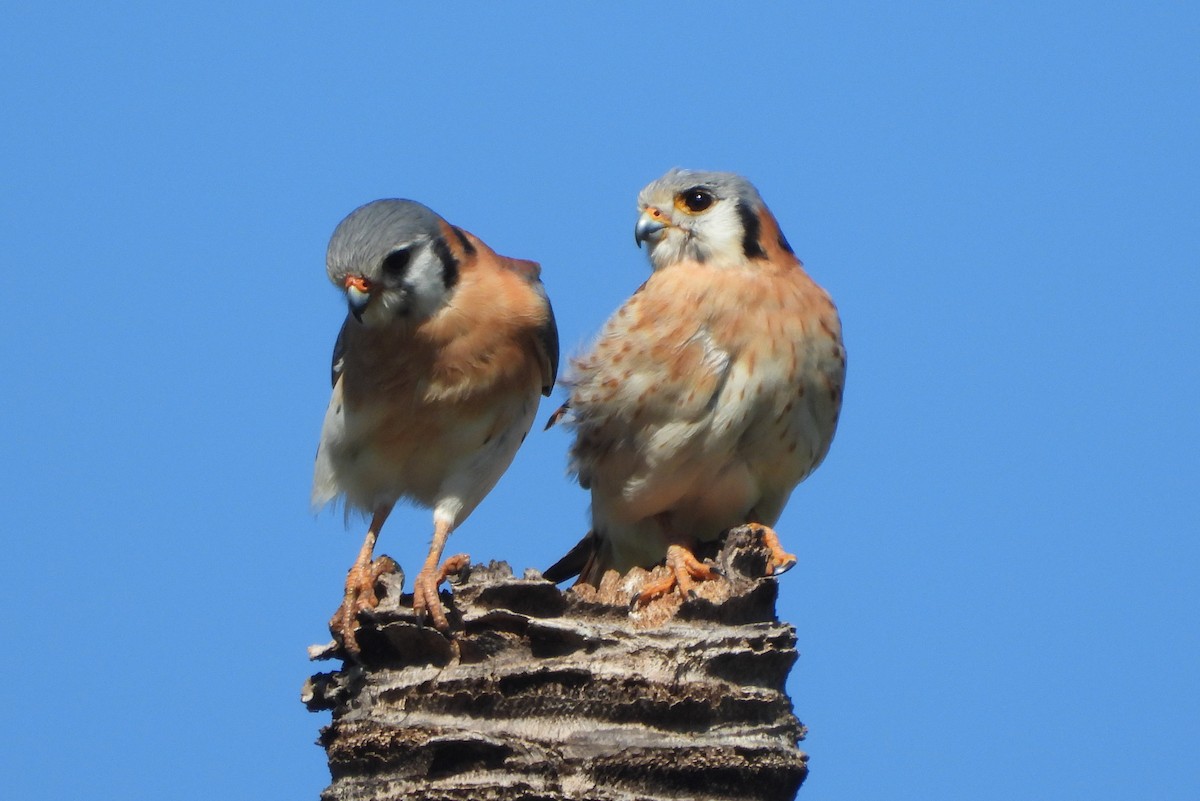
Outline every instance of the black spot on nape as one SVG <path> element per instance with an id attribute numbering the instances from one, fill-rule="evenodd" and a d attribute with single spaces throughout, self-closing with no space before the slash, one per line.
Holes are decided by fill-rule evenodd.
<path id="1" fill-rule="evenodd" d="M 403 276 L 408 266 L 411 256 L 411 250 L 408 248 L 399 248 L 389 253 L 383 260 L 381 264 L 382 269 L 385 274 L 391 277 L 398 277 Z"/>
<path id="2" fill-rule="evenodd" d="M 457 238 L 464 253 L 469 256 L 474 255 L 476 249 L 474 245 L 460 228 L 456 227 L 452 227 L 452 229 Z"/>
<path id="3" fill-rule="evenodd" d="M 446 289 L 450 289 L 457 283 L 459 262 L 454 256 L 444 238 L 439 237 L 433 241 L 433 249 L 442 266 L 442 280 Z"/>
<path id="4" fill-rule="evenodd" d="M 778 237 L 778 243 L 781 248 L 788 253 L 794 255 L 794 250 L 781 230 Z"/>
<path id="5" fill-rule="evenodd" d="M 752 209 L 745 202 L 739 201 L 736 207 L 737 212 L 742 222 L 744 230 L 743 247 L 745 256 L 750 259 L 766 259 L 767 255 L 760 242 L 761 228 L 760 222 Z"/>

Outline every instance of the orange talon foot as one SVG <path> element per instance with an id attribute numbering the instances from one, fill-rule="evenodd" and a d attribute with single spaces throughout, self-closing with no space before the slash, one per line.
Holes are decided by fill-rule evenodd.
<path id="1" fill-rule="evenodd" d="M 783 548 L 775 531 L 769 527 L 756 523 L 746 524 L 759 535 L 764 545 L 771 552 L 767 567 L 767 575 L 779 575 L 788 571 L 797 564 L 797 557 L 793 554 L 786 552 Z"/>
<path id="2" fill-rule="evenodd" d="M 428 613 L 434 627 L 443 632 L 449 629 L 449 623 L 442 605 L 437 587 L 450 576 L 460 571 L 469 564 L 469 555 L 459 554 L 445 560 L 439 569 L 435 570 L 427 566 L 420 571 L 414 581 L 413 609 L 419 619 Z"/>
<path id="3" fill-rule="evenodd" d="M 343 601 L 329 623 L 330 632 L 352 657 L 357 658 L 361 653 L 356 636 L 359 629 L 358 615 L 361 611 L 375 608 L 379 601 L 375 588 L 376 583 L 381 576 L 396 571 L 398 565 L 389 557 L 384 556 L 367 563 L 356 563 L 347 574 Z"/>
<path id="4" fill-rule="evenodd" d="M 681 595 L 685 597 L 693 590 L 696 581 L 713 580 L 719 578 L 719 573 L 711 567 L 701 562 L 685 547 L 678 545 L 670 545 L 667 551 L 666 562 L 669 572 L 666 577 L 643 588 L 635 603 L 642 606 L 678 587 Z"/>

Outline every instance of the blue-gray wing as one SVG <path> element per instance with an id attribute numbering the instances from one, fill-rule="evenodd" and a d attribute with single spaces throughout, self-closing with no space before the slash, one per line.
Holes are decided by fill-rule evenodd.
<path id="1" fill-rule="evenodd" d="M 335 386 L 343 370 L 343 363 L 347 342 L 347 329 L 350 322 L 350 318 L 348 315 L 340 330 L 335 343 L 332 356 L 331 375 L 331 384 Z"/>
<path id="2" fill-rule="evenodd" d="M 547 310 L 547 318 L 545 324 L 537 331 L 537 341 L 542 362 L 543 382 L 542 389 L 543 395 L 548 397 L 552 392 L 556 379 L 560 360 L 559 343 L 559 337 L 554 312 L 548 296 L 542 283 L 538 281 L 533 285 L 545 302 Z"/>

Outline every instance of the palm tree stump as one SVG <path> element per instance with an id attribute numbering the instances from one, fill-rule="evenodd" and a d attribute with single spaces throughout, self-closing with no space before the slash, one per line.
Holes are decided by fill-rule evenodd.
<path id="1" fill-rule="evenodd" d="M 661 801 L 665 799 L 763 801 L 793 799 L 807 772 L 807 756 L 797 748 L 805 733 L 783 688 L 795 657 L 795 630 L 775 618 L 776 580 L 763 577 L 768 555 L 754 534 L 742 528 L 731 530 L 715 560 L 725 579 L 702 583 L 686 602 L 675 593 L 631 611 L 631 602 L 645 582 L 661 577 L 665 568 L 608 574 L 597 589 L 583 584 L 563 592 L 532 570 L 517 579 L 505 563 L 473 566 L 452 594 L 442 593 L 452 622 L 452 639 L 415 620 L 399 574 L 383 577 L 379 608 L 362 616 L 361 662 L 310 677 L 302 695 L 309 710 L 333 710 L 332 722 L 320 733 L 333 779 L 322 800 L 521 801 Z M 339 656 L 332 645 L 313 649 L 314 659 Z"/>

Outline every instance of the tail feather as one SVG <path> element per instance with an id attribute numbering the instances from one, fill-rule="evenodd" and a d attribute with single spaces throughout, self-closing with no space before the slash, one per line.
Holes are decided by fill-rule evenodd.
<path id="1" fill-rule="evenodd" d="M 557 584 L 579 575 L 581 581 L 587 581 L 594 572 L 600 544 L 600 539 L 593 530 L 588 532 L 568 553 L 543 572 L 543 577 Z"/>
<path id="2" fill-rule="evenodd" d="M 560 422 L 560 420 L 570 412 L 570 403 L 569 401 L 562 404 L 549 418 L 544 426 L 544 430 L 548 430 Z"/>

